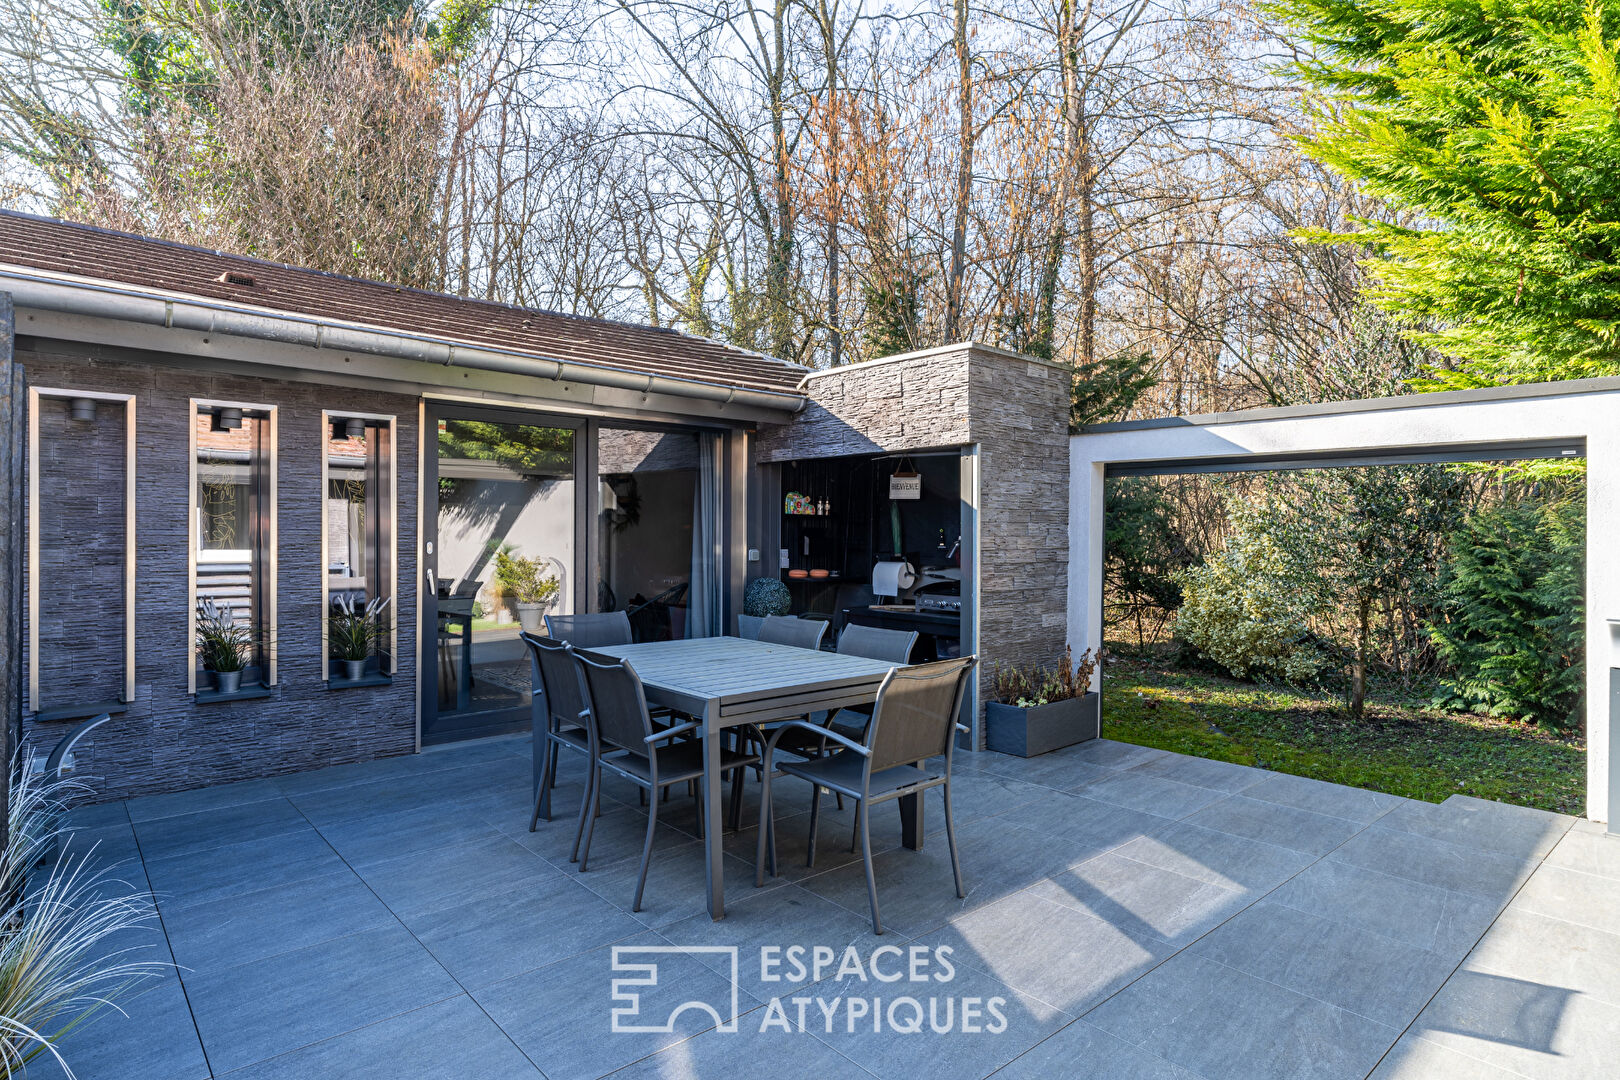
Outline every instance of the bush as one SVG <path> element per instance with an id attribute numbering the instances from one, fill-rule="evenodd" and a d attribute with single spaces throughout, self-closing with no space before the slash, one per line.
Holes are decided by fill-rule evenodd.
<path id="1" fill-rule="evenodd" d="M 1265 674 L 1293 683 L 1307 683 L 1316 677 L 1329 659 L 1315 646 L 1308 624 L 1323 606 L 1319 581 L 1301 561 L 1275 538 L 1265 507 L 1234 499 L 1227 504 L 1232 528 L 1226 547 L 1203 564 L 1174 575 L 1184 597 L 1174 624 L 1174 634 L 1197 650 L 1199 655 L 1242 679 Z"/>
<path id="2" fill-rule="evenodd" d="M 1083 696 L 1090 691 L 1092 677 L 1100 657 L 1089 648 L 1085 649 L 1076 662 L 1071 647 L 1066 646 L 1062 659 L 1055 664 L 999 665 L 993 671 L 990 700 L 1004 704 L 1030 708 Z"/>
<path id="3" fill-rule="evenodd" d="M 1582 704 L 1584 612 L 1583 608 L 1584 502 L 1579 498 L 1549 502 L 1524 497 L 1477 513 L 1451 538 L 1449 561 L 1443 574 L 1441 615 L 1430 628 L 1431 638 L 1453 674 L 1441 681 L 1445 691 L 1436 704 L 1557 727 L 1580 724 Z"/>

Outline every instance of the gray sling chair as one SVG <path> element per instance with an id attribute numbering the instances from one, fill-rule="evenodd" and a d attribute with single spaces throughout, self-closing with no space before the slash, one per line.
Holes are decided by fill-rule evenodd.
<path id="1" fill-rule="evenodd" d="M 549 637 L 566 642 L 578 649 L 593 649 L 611 645 L 632 644 L 633 636 L 629 615 L 623 611 L 566 615 L 545 615 L 544 619 Z"/>
<path id="2" fill-rule="evenodd" d="M 852 655 L 904 665 L 909 663 L 919 635 L 917 631 L 903 631 L 855 625 L 847 625 L 839 637 L 836 651 L 842 655 Z M 872 705 L 850 706 L 835 715 L 828 715 L 822 725 L 856 741 L 861 739 L 872 710 Z M 802 728 L 785 735 L 778 749 L 785 749 L 802 757 L 816 757 L 825 752 L 825 740 Z M 837 795 L 838 809 L 843 810 L 843 796 Z M 855 848 L 856 838 L 852 836 L 851 851 Z"/>
<path id="3" fill-rule="evenodd" d="M 801 619 L 789 616 L 766 616 L 759 629 L 758 640 L 765 643 L 784 645 L 814 650 L 819 648 L 830 623 L 820 619 Z"/>
<path id="4" fill-rule="evenodd" d="M 600 789 L 602 770 L 612 770 L 647 793 L 648 825 L 632 910 L 639 912 L 658 820 L 659 794 L 671 786 L 700 780 L 704 773 L 702 744 L 694 740 L 681 741 L 679 737 L 696 731 L 699 726 L 695 721 L 655 731 L 641 682 L 630 662 L 570 648 L 569 652 L 581 671 L 588 708 L 584 715 L 594 754 L 593 787 Z M 743 770 L 759 761 L 758 755 L 721 751 L 719 774 L 733 773 L 729 818 L 734 829 L 740 820 Z M 579 871 L 586 871 L 595 818 L 588 811 L 582 816 L 583 842 L 579 852 Z M 716 825 L 704 822 L 701 786 L 693 788 L 700 832 Z M 587 804 L 595 800 L 595 790 L 587 794 Z"/>
<path id="5" fill-rule="evenodd" d="M 856 815 L 875 934 L 883 934 L 869 832 L 872 806 L 915 794 L 919 800 L 929 787 L 943 787 L 946 834 L 958 898 L 965 897 L 954 831 L 950 785 L 952 753 L 956 730 L 966 730 L 957 722 L 970 673 L 977 659 L 969 657 L 892 670 L 881 686 L 863 740 L 857 741 L 800 720 L 789 721 L 766 742 L 762 768 L 761 819 L 757 844 L 756 886 L 763 886 L 766 873 L 776 874 L 774 819 L 770 792 L 774 752 L 783 733 L 795 726 L 811 728 L 841 749 L 818 759 L 780 763 L 781 773 L 807 780 L 812 786 L 807 866 L 814 863 L 820 796 L 824 788 L 856 800 Z M 944 758 L 938 767 L 931 759 Z"/>
<path id="6" fill-rule="evenodd" d="M 529 831 L 534 832 L 540 819 L 551 820 L 551 792 L 555 785 L 559 750 L 566 749 L 584 754 L 587 762 L 587 775 L 580 813 L 582 823 L 595 787 L 596 764 L 585 722 L 586 703 L 577 666 L 568 653 L 568 644 L 548 637 L 540 637 L 523 632 L 520 636 L 530 651 L 535 692 L 532 701 L 532 717 L 535 763 L 534 804 Z M 580 846 L 580 830 L 577 830 L 570 861 L 578 861 Z"/>

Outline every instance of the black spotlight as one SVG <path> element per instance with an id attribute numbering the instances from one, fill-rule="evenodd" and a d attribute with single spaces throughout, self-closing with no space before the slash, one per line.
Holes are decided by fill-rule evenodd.
<path id="1" fill-rule="evenodd" d="M 235 430 L 242 427 L 243 414 L 241 408 L 225 407 L 220 407 L 213 410 L 211 429 L 216 432 Z"/>
<path id="2" fill-rule="evenodd" d="M 95 418 L 95 411 L 96 403 L 94 399 L 86 398 L 73 398 L 70 402 L 70 416 L 73 421 L 93 422 Z"/>
<path id="3" fill-rule="evenodd" d="M 345 439 L 359 439 L 364 437 L 366 426 L 364 420 L 356 418 L 349 418 L 344 421 L 343 428 Z"/>

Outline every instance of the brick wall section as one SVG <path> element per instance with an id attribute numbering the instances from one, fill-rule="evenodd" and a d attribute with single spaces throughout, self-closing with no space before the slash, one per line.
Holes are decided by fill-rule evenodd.
<path id="1" fill-rule="evenodd" d="M 791 424 L 761 429 L 755 444 L 755 461 L 761 463 L 978 444 L 980 451 L 980 657 L 987 670 L 998 664 L 1050 661 L 1061 655 L 1066 637 L 1066 582 L 1068 555 L 1068 437 L 1069 381 L 1064 368 L 972 344 L 836 369 L 807 380 L 811 403 Z"/>
<path id="2" fill-rule="evenodd" d="M 93 734 L 77 755 L 78 774 L 93 783 L 98 801 L 165 792 L 411 752 L 415 741 L 416 574 L 417 404 L 415 397 L 99 360 L 42 347 L 18 353 L 32 385 L 137 394 L 137 605 L 136 699 L 125 712 Z M 185 688 L 192 654 L 187 637 L 187 547 L 188 431 L 191 397 L 278 405 L 278 683 L 271 698 L 197 706 Z M 325 441 L 320 414 L 324 407 L 397 416 L 398 507 L 398 668 L 391 686 L 327 690 L 321 669 L 320 463 Z M 108 558 L 95 557 L 91 571 L 96 595 L 118 595 L 122 572 L 122 506 Z M 86 455 L 90 478 L 99 492 L 104 472 L 122 478 L 122 431 L 115 449 Z M 76 723 L 39 723 L 26 721 L 23 738 L 43 754 Z M 121 677 L 122 635 L 95 663 L 96 685 Z M 56 656 L 42 666 L 42 696 L 47 703 L 65 704 Z M 103 405 L 95 441 L 110 437 L 112 407 Z M 44 550 L 51 537 L 42 525 L 42 569 L 64 557 Z M 45 603 L 41 630 L 63 615 Z M 94 616 L 72 613 L 69 624 Z M 63 493 L 43 483 L 47 497 Z M 59 451 L 46 446 L 41 462 Z"/>
<path id="3" fill-rule="evenodd" d="M 43 396 L 39 400 L 38 486 L 47 495 L 40 508 L 40 590 L 47 601 L 40 607 L 41 709 L 119 700 L 124 690 L 124 568 L 126 423 L 123 402 L 95 401 L 95 423 L 71 420 L 69 399 Z"/>

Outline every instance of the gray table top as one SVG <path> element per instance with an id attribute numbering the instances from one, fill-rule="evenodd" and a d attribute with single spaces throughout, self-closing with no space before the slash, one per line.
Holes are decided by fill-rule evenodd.
<path id="1" fill-rule="evenodd" d="M 895 665 L 889 662 L 732 637 L 712 637 L 602 647 L 592 651 L 629 660 L 645 686 L 650 700 L 691 712 L 711 706 L 722 720 L 758 719 L 761 712 L 805 712 L 873 700 L 884 677 Z"/>

